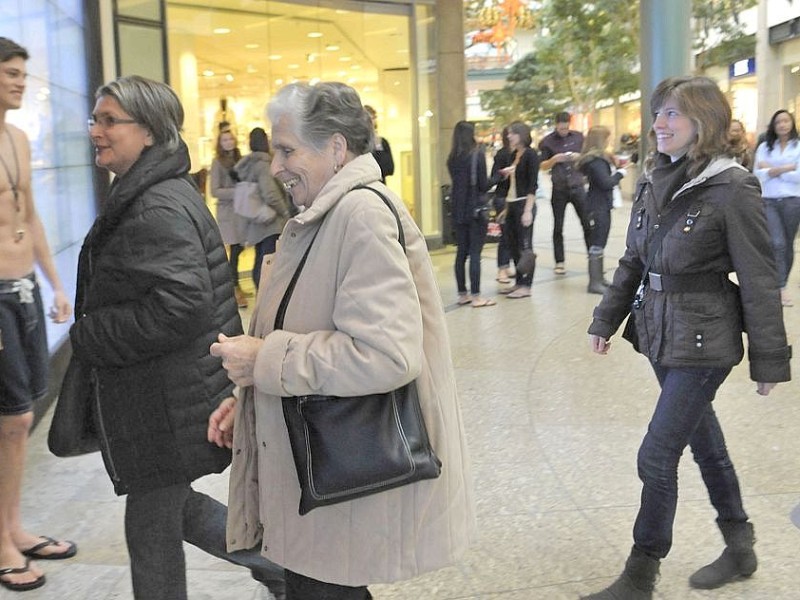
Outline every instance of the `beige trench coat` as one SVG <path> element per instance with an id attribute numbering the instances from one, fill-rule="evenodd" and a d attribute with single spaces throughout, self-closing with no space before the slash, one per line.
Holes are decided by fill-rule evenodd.
<path id="1" fill-rule="evenodd" d="M 424 239 L 401 201 L 380 183 L 380 169 L 370 154 L 352 160 L 325 185 L 311 207 L 287 223 L 277 253 L 265 261 L 265 277 L 249 333 L 264 340 L 255 364 L 255 387 L 244 389 L 237 409 L 229 500 L 228 543 L 230 550 L 251 548 L 261 541 L 263 555 L 287 569 L 325 582 L 354 586 L 406 579 L 456 562 L 468 546 L 475 532 L 474 502 L 466 445 L 442 304 Z M 302 517 L 298 513 L 300 491 L 282 413 L 280 397 L 319 394 L 347 396 L 391 390 L 417 378 L 422 409 L 434 449 L 444 464 L 440 477 L 346 503 L 319 508 Z M 300 259 L 317 230 L 317 236 L 286 313 L 284 331 L 272 331 L 277 307 Z M 370 184 L 387 194 L 400 212 L 407 244 L 407 257 L 399 244 L 396 220 L 378 196 L 366 190 L 350 191 L 358 184 Z"/>

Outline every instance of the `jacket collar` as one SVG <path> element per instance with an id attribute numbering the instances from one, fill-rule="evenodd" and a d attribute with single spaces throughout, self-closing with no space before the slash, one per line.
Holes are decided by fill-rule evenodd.
<path id="1" fill-rule="evenodd" d="M 357 186 L 379 182 L 381 177 L 380 168 L 370 152 L 357 157 L 344 165 L 340 171 L 327 181 L 310 207 L 299 214 L 295 219 L 302 224 L 312 223 L 323 218 L 327 213 L 340 199 Z"/>
<path id="2" fill-rule="evenodd" d="M 672 195 L 672 200 L 680 194 L 687 190 L 698 186 L 704 183 L 709 179 L 730 169 L 740 169 L 747 172 L 748 170 L 737 162 L 733 158 L 726 156 L 717 156 L 710 161 L 700 174 L 685 183 Z M 645 181 L 652 184 L 652 171 L 648 170 L 643 173 Z"/>

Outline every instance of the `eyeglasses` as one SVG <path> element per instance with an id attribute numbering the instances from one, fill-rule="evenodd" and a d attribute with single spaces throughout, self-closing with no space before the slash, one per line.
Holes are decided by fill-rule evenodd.
<path id="1" fill-rule="evenodd" d="M 87 121 L 87 124 L 90 129 L 96 125 L 100 126 L 103 129 L 109 129 L 119 124 L 134 124 L 138 122 L 133 119 L 125 119 L 116 117 L 109 115 L 99 115 L 94 117 L 90 117 Z"/>

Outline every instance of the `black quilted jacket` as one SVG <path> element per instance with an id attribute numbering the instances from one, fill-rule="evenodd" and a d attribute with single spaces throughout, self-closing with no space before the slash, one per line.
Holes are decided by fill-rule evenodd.
<path id="1" fill-rule="evenodd" d="M 233 294 L 233 282 L 218 228 L 195 187 L 186 180 L 190 162 L 185 145 L 172 154 L 157 146 L 146 150 L 129 172 L 115 181 L 108 199 L 83 244 L 79 260 L 76 303 L 77 320 L 69 331 L 74 355 L 92 365 L 96 382 L 94 406 L 105 464 L 118 494 L 155 489 L 224 470 L 230 461 L 229 452 L 206 442 L 207 418 L 220 401 L 231 394 L 233 388 L 218 358 L 209 355 L 209 347 L 220 331 L 232 336 L 243 332 Z"/>

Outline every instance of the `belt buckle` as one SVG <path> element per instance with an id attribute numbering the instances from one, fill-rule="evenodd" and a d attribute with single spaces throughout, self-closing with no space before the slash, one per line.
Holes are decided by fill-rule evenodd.
<path id="1" fill-rule="evenodd" d="M 649 272 L 648 274 L 649 280 L 649 285 L 652 290 L 657 291 L 663 291 L 662 281 L 661 274 Z"/>

